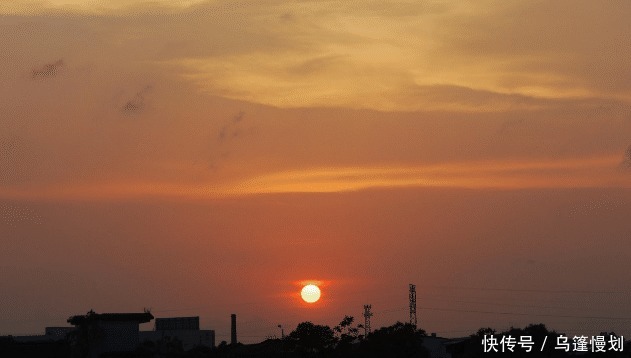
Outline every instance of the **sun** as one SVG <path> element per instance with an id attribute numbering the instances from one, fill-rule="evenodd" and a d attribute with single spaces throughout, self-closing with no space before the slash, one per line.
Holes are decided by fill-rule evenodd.
<path id="1" fill-rule="evenodd" d="M 308 284 L 303 287 L 301 291 L 301 296 L 304 301 L 308 303 L 313 303 L 317 302 L 320 298 L 321 294 L 319 287 L 313 284 Z"/>

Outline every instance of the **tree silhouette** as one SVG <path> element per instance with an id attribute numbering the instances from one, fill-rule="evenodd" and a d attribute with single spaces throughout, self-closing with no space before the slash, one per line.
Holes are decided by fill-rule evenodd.
<path id="1" fill-rule="evenodd" d="M 296 351 L 313 352 L 320 352 L 332 348 L 336 340 L 334 332 L 330 327 L 321 325 L 316 325 L 309 321 L 300 323 L 294 331 L 289 334 L 288 338 L 296 342 Z"/>
<path id="2" fill-rule="evenodd" d="M 359 342 L 360 335 L 359 334 L 360 328 L 364 327 L 361 325 L 353 326 L 354 317 L 346 315 L 338 325 L 333 328 L 336 334 L 337 344 L 334 350 L 340 355 L 347 356 L 351 354 L 354 349 L 354 345 Z"/>
<path id="3" fill-rule="evenodd" d="M 360 356 L 371 357 L 429 357 L 429 353 L 422 345 L 422 338 L 427 335 L 424 330 L 418 330 L 412 324 L 397 322 L 394 325 L 378 329 L 373 332 L 362 342 L 359 353 Z"/>
<path id="4" fill-rule="evenodd" d="M 358 337 L 359 333 L 359 328 L 363 328 L 360 324 L 356 327 L 352 326 L 355 317 L 346 315 L 342 321 L 336 326 L 333 329 L 336 333 L 337 338 L 341 341 L 353 341 Z"/>

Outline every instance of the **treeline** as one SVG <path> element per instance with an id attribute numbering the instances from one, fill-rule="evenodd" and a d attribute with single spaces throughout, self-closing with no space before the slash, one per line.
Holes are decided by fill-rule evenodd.
<path id="1" fill-rule="evenodd" d="M 224 341 L 214 348 L 198 347 L 185 352 L 179 340 L 167 337 L 156 342 L 143 342 L 135 352 L 102 355 L 101 358 L 179 358 L 294 357 L 369 357 L 471 358 L 484 357 L 527 357 L 532 358 L 545 357 L 549 358 L 578 357 L 631 358 L 631 341 L 626 341 L 612 332 L 603 332 L 593 337 L 576 337 L 548 330 L 544 324 L 532 324 L 524 328 L 512 328 L 500 333 L 490 328 L 482 328 L 470 336 L 449 339 L 426 335 L 426 331 L 401 322 L 375 330 L 365 337 L 362 325 L 355 323 L 353 317 L 347 315 L 335 328 L 303 321 L 287 337 L 268 339 L 258 344 L 228 344 Z M 32 344 L 19 343 L 8 338 L 0 339 L 0 357 L 47 357 L 51 358 L 78 357 L 77 351 L 70 348 L 68 341 Z"/>
<path id="2" fill-rule="evenodd" d="M 380 328 L 370 333 L 367 337 L 363 336 L 363 325 L 354 325 L 354 317 L 346 316 L 338 325 L 332 328 L 310 322 L 299 323 L 296 329 L 283 339 L 269 339 L 261 343 L 249 345 L 229 345 L 222 342 L 212 353 L 211 357 L 414 357 L 429 358 L 430 354 L 423 344 L 423 337 L 426 336 L 425 331 L 417 329 L 412 325 L 398 322 L 391 326 Z"/>
<path id="3" fill-rule="evenodd" d="M 602 337 L 598 342 L 592 344 L 593 337 L 576 337 L 548 330 L 544 324 L 532 324 L 524 328 L 513 328 L 499 332 L 491 328 L 481 328 L 475 333 L 465 337 L 452 339 L 428 336 L 425 331 L 408 324 L 398 322 L 393 325 L 375 330 L 366 337 L 359 333 L 363 332 L 361 325 L 353 326 L 353 317 L 347 316 L 340 324 L 332 329 L 327 326 L 316 325 L 310 322 L 300 323 L 296 329 L 283 339 L 270 339 L 258 344 L 233 346 L 222 343 L 212 352 L 211 357 L 366 357 L 397 357 L 446 358 L 509 357 L 550 358 L 575 357 L 631 358 L 631 341 L 624 342 L 623 338 L 612 332 L 602 332 L 595 337 Z"/>

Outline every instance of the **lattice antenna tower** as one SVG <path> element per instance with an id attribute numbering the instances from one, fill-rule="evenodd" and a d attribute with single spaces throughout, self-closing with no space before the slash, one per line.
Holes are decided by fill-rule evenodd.
<path id="1" fill-rule="evenodd" d="M 364 327 L 365 333 L 364 337 L 366 337 L 371 333 L 370 320 L 370 318 L 374 315 L 371 311 L 371 304 L 367 304 L 369 305 L 364 305 L 364 314 L 365 322 Z"/>
<path id="2" fill-rule="evenodd" d="M 409 284 L 409 306 L 410 324 L 413 325 L 416 330 L 417 327 L 416 303 L 416 286 L 413 284 Z"/>

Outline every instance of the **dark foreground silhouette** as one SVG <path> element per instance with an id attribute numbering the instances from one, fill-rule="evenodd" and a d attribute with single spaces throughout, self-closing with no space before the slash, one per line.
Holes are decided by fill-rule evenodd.
<path id="1" fill-rule="evenodd" d="M 167 337 L 157 342 L 146 342 L 141 344 L 136 351 L 124 353 L 109 353 L 99 356 L 104 358 L 125 357 L 155 358 L 240 357 L 375 357 L 468 358 L 494 356 L 499 357 L 588 357 L 616 358 L 630 357 L 631 341 L 624 342 L 612 332 L 604 332 L 598 335 L 607 338 L 604 342 L 582 345 L 568 335 L 567 345 L 568 351 L 559 348 L 557 342 L 563 342 L 565 335 L 549 330 L 542 324 L 533 324 L 522 329 L 514 328 L 504 332 L 497 332 L 490 328 L 482 328 L 470 336 L 454 339 L 449 339 L 426 335 L 425 331 L 408 324 L 398 322 L 391 326 L 379 328 L 364 338 L 363 326 L 354 324 L 353 317 L 347 316 L 334 328 L 307 322 L 300 323 L 294 331 L 282 339 L 269 339 L 257 344 L 239 344 L 229 345 L 224 341 L 214 348 L 200 346 L 187 351 L 183 351 L 181 341 Z M 56 342 L 24 343 L 15 342 L 11 337 L 0 338 L 0 357 L 14 357 L 77 358 L 87 356 L 85 351 L 75 349 L 76 340 L 68 340 Z M 610 344 L 618 339 L 621 346 L 613 347 Z"/>

